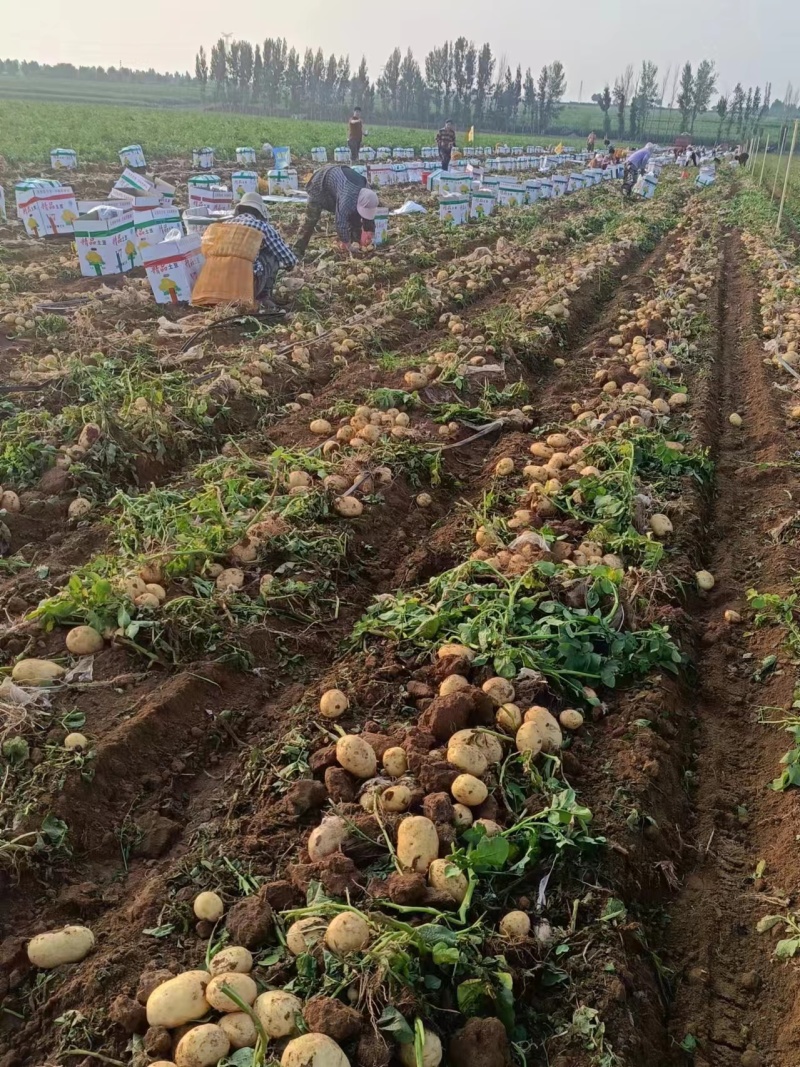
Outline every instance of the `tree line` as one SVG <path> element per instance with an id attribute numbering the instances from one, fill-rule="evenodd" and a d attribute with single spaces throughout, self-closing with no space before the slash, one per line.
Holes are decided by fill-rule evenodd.
<path id="1" fill-rule="evenodd" d="M 201 46 L 195 60 L 195 78 L 203 92 L 218 100 L 316 119 L 341 119 L 343 108 L 361 106 L 371 119 L 427 125 L 451 116 L 459 125 L 490 124 L 493 129 L 544 132 L 556 120 L 566 88 L 566 74 L 562 63 L 557 60 L 543 66 L 537 75 L 519 65 L 513 70 L 504 57 L 495 57 L 488 42 L 478 47 L 464 36 L 432 48 L 421 63 L 408 48 L 404 55 L 398 46 L 391 52 L 376 79 L 370 77 L 365 57 L 353 72 L 349 56 L 324 55 L 322 48 L 299 50 L 282 38 L 267 38 L 262 44 L 221 38 L 210 48 L 210 54 Z"/>

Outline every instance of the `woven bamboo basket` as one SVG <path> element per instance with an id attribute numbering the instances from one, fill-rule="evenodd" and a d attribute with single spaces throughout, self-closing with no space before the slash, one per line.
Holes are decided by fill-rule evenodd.
<path id="1" fill-rule="evenodd" d="M 261 247 L 262 236 L 259 231 L 246 226 L 212 223 L 204 233 L 202 243 L 205 262 L 192 293 L 192 304 L 198 306 L 214 306 L 227 303 L 241 304 L 255 307 L 253 265 Z"/>

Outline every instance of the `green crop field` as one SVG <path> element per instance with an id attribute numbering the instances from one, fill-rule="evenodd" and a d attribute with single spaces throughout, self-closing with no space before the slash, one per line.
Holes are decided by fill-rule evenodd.
<path id="1" fill-rule="evenodd" d="M 344 124 L 240 115 L 188 109 L 163 109 L 110 105 L 64 104 L 0 100 L 0 154 L 9 162 L 47 162 L 52 147 L 74 148 L 83 162 L 116 161 L 118 148 L 130 143 L 141 143 L 148 158 L 162 158 L 187 154 L 194 146 L 211 145 L 221 157 L 232 157 L 238 145 L 287 144 L 296 152 L 307 155 L 313 146 L 325 146 L 330 150 L 344 142 Z M 371 126 L 370 145 L 419 146 L 434 144 L 435 131 L 388 126 Z M 478 134 L 475 143 L 488 146 L 500 141 L 514 145 L 523 145 L 534 140 L 530 135 L 494 136 Z"/>
<path id="2" fill-rule="evenodd" d="M 797 150 L 791 164 L 784 213 L 784 217 L 790 219 L 796 227 L 800 227 L 800 161 Z M 768 157 L 764 167 L 763 186 L 769 196 L 774 191 L 774 205 L 779 204 L 785 178 L 787 166 L 787 157 L 785 153 L 779 164 L 777 157 Z M 753 171 L 756 181 L 761 178 L 761 157 Z"/>

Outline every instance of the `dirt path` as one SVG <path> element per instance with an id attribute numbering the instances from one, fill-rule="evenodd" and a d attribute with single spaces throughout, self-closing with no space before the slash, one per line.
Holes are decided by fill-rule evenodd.
<path id="1" fill-rule="evenodd" d="M 793 445 L 785 430 L 779 397 L 756 334 L 757 295 L 737 235 L 726 240 L 716 398 L 709 431 L 717 465 L 716 493 L 707 540 L 710 550 L 706 563 L 717 585 L 695 612 L 703 646 L 698 665 L 696 704 L 686 709 L 695 721 L 694 822 L 688 835 L 690 863 L 681 892 L 671 909 L 665 959 L 678 977 L 670 1024 L 672 1044 L 667 1063 L 707 1067 L 794 1067 L 800 1060 L 800 1038 L 789 1024 L 798 987 L 794 965 L 773 961 L 772 953 L 778 932 L 759 936 L 755 926 L 764 914 L 787 912 L 786 899 L 798 884 L 800 865 L 796 843 L 798 804 L 795 794 L 777 793 L 767 789 L 789 744 L 779 727 L 759 724 L 759 706 L 790 706 L 795 675 L 775 629 L 760 630 L 748 637 L 749 612 L 743 624 L 729 626 L 723 619 L 727 608 L 746 613 L 746 589 L 786 593 L 797 570 L 798 550 L 790 543 L 779 543 L 769 535 L 779 522 L 795 513 L 796 469 L 771 465 L 790 458 Z M 768 654 L 779 655 L 779 669 L 764 684 L 753 681 L 753 672 Z M 739 430 L 728 422 L 731 411 L 743 416 Z M 755 877 L 759 861 L 765 861 L 764 877 Z"/>

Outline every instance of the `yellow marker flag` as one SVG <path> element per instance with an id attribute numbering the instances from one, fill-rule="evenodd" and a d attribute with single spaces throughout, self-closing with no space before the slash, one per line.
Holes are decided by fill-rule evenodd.
<path id="1" fill-rule="evenodd" d="M 555 153 L 559 155 L 563 153 L 563 145 L 564 144 L 560 143 L 556 146 L 555 151 Z"/>
<path id="2" fill-rule="evenodd" d="M 467 134 L 467 143 L 474 143 L 474 125 L 470 127 L 470 128 Z"/>

